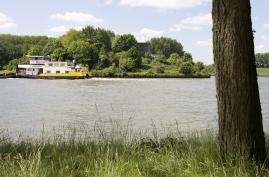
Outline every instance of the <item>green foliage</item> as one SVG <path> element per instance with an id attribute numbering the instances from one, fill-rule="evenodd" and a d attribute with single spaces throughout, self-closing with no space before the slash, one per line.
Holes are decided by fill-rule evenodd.
<path id="1" fill-rule="evenodd" d="M 119 69 L 123 71 L 132 71 L 136 68 L 137 68 L 141 66 L 141 58 L 136 47 L 132 47 L 127 51 L 123 51 L 119 53 L 118 52 L 119 62 Z"/>
<path id="2" fill-rule="evenodd" d="M 43 50 L 43 55 L 45 56 L 49 56 L 53 53 L 55 49 L 62 48 L 63 48 L 63 46 L 61 42 L 59 41 L 61 40 L 55 39 L 53 40 L 52 40 L 46 44 Z"/>
<path id="3" fill-rule="evenodd" d="M 142 63 L 143 65 L 147 65 L 151 63 L 152 61 L 152 59 L 147 57 L 142 57 Z"/>
<path id="4" fill-rule="evenodd" d="M 192 55 L 189 53 L 185 52 L 182 59 L 183 59 L 183 62 L 192 62 L 193 60 Z"/>
<path id="5" fill-rule="evenodd" d="M 16 70 L 18 64 L 29 64 L 29 60 L 27 56 L 23 56 L 22 58 L 18 59 L 14 59 L 10 61 L 9 62 L 8 64 L 4 66 L 4 69 L 7 70 Z"/>
<path id="6" fill-rule="evenodd" d="M 161 63 L 163 64 L 166 63 L 167 59 L 165 56 L 166 55 L 160 54 L 156 55 L 156 56 L 152 62 L 152 64 L 156 64 Z"/>
<path id="7" fill-rule="evenodd" d="M 94 27 L 90 26 L 87 26 L 83 28 L 80 35 L 81 35 L 82 38 L 86 40 L 90 43 L 94 43 L 96 40 L 96 32 Z"/>
<path id="8" fill-rule="evenodd" d="M 200 72 L 203 74 L 211 75 L 215 75 L 215 69 L 214 65 L 207 65 L 209 66 L 205 66 L 205 68 Z"/>
<path id="9" fill-rule="evenodd" d="M 23 55 L 27 54 L 28 51 L 31 47 L 36 46 L 40 46 L 42 47 L 46 45 L 51 39 L 45 36 L 25 36 L 7 35 L 0 35 L 0 69 L 3 68 L 4 65 L 8 64 L 9 61 L 15 58 L 19 58 L 23 57 Z"/>
<path id="10" fill-rule="evenodd" d="M 33 46 L 28 50 L 27 54 L 30 55 L 34 56 L 38 56 L 42 55 L 43 48 L 40 46 L 35 45 L 37 46 Z"/>
<path id="11" fill-rule="evenodd" d="M 112 65 L 112 63 L 110 59 L 109 53 L 107 53 L 105 47 L 103 46 L 99 54 L 99 59 L 98 63 L 96 67 L 96 69 L 103 69 Z"/>
<path id="12" fill-rule="evenodd" d="M 127 51 L 133 47 L 137 47 L 137 41 L 133 35 L 129 34 L 125 34 L 123 35 L 119 35 L 114 38 L 112 44 L 112 49 L 115 53 L 123 51 Z"/>
<path id="13" fill-rule="evenodd" d="M 172 53 L 176 53 L 180 55 L 178 56 L 182 56 L 184 52 L 183 50 L 183 46 L 178 41 L 168 38 L 162 37 L 160 38 L 153 38 L 150 40 L 151 48 L 151 52 L 156 55 L 157 54 L 163 54 L 167 59 Z"/>
<path id="14" fill-rule="evenodd" d="M 177 53 L 172 53 L 168 59 L 167 62 L 172 65 L 175 65 L 181 61 L 181 58 L 179 54 Z"/>
<path id="15" fill-rule="evenodd" d="M 116 75 L 117 71 L 116 67 L 115 66 L 112 66 L 108 67 L 102 70 L 94 70 L 92 71 L 92 75 L 95 77 L 114 77 Z"/>
<path id="16" fill-rule="evenodd" d="M 59 61 L 61 61 L 72 60 L 72 56 L 71 58 L 69 51 L 68 53 L 67 49 L 62 47 L 63 48 L 56 48 L 50 56 L 51 56 L 52 60 Z"/>
<path id="17" fill-rule="evenodd" d="M 153 66 L 153 71 L 157 73 L 164 73 L 165 71 L 165 66 L 162 64 L 157 64 Z"/>
<path id="18" fill-rule="evenodd" d="M 256 56 L 256 64 L 257 68 L 269 68 L 269 53 L 257 53 Z"/>
<path id="19" fill-rule="evenodd" d="M 88 27 L 83 28 L 81 32 L 81 37 L 85 40 L 86 40 L 90 43 L 95 44 L 99 51 L 102 48 L 107 52 L 111 50 L 112 46 L 112 38 L 114 38 L 115 34 L 112 32 L 111 31 L 100 28 L 95 29 L 95 28 L 91 26 L 86 26 Z"/>
<path id="20" fill-rule="evenodd" d="M 192 70 L 192 73 L 201 73 L 201 72 L 205 67 L 205 65 L 201 62 L 196 62 L 198 63 L 194 63 Z"/>
<path id="21" fill-rule="evenodd" d="M 191 62 L 183 62 L 180 67 L 180 68 L 179 72 L 185 75 L 189 75 L 192 74 L 192 68 L 193 66 Z"/>
<path id="22" fill-rule="evenodd" d="M 127 72 L 125 71 L 130 71 L 134 70 L 135 66 L 134 68 L 135 63 L 134 65 L 134 60 L 132 58 L 128 57 L 127 58 L 125 52 L 122 52 L 120 56 L 119 65 L 119 69 L 122 71 Z"/>
<path id="23" fill-rule="evenodd" d="M 98 59 L 98 50 L 94 45 L 89 43 L 89 42 L 81 40 L 76 41 L 72 42 L 68 48 L 68 51 L 76 62 L 77 63 L 78 63 L 89 66 L 91 69 L 96 63 L 97 65 Z"/>
<path id="24" fill-rule="evenodd" d="M 111 50 L 112 48 L 112 39 L 114 38 L 115 34 L 113 32 L 99 28 L 97 28 L 96 31 L 96 41 L 95 43 L 99 44 L 99 49 L 103 47 L 103 49 L 107 52 Z"/>
<path id="25" fill-rule="evenodd" d="M 67 48 L 71 45 L 71 43 L 80 39 L 81 39 L 81 35 L 80 32 L 74 29 L 70 29 L 67 33 L 60 37 L 59 40 L 60 40 L 62 45 Z M 59 47 L 58 45 L 57 48 Z"/>

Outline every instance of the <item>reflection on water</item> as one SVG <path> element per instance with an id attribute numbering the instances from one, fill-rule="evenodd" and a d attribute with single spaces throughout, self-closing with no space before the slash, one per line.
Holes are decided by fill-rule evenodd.
<path id="1" fill-rule="evenodd" d="M 143 131 L 151 129 L 153 124 L 157 127 L 170 127 L 177 126 L 182 130 L 186 131 L 201 130 L 210 128 L 217 129 L 217 115 L 215 83 L 213 78 L 209 79 L 101 79 L 79 80 L 38 80 L 14 79 L 0 80 L 0 86 L 1 90 L 0 95 L 1 100 L 0 105 L 0 129 L 6 128 L 13 132 L 31 132 L 38 133 L 44 125 L 46 131 L 68 124 L 75 126 L 81 126 L 94 127 L 98 121 L 103 121 L 104 125 L 110 121 L 128 122 L 131 119 L 133 129 L 139 131 Z M 265 130 L 269 132 L 269 78 L 259 78 L 261 97 L 264 119 Z"/>

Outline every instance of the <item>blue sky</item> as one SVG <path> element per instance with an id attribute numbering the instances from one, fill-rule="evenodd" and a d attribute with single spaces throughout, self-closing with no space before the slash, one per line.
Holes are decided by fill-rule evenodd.
<path id="1" fill-rule="evenodd" d="M 1 0 L 0 13 L 0 33 L 7 33 L 23 35 L 37 35 L 60 36 L 66 31 L 71 28 L 81 29 L 84 26 L 89 25 L 114 30 L 117 34 L 130 33 L 134 34 L 139 41 L 145 41 L 152 37 L 166 36 L 176 39 L 182 43 L 185 50 L 192 53 L 195 61 L 202 61 L 208 64 L 213 63 L 212 50 L 212 23 L 210 13 L 211 12 L 212 0 L 42 0 Z M 269 51 L 269 16 L 267 12 L 269 8 L 269 0 L 252 0 L 252 13 L 253 27 L 256 31 L 255 38 L 256 52 L 264 52 Z"/>

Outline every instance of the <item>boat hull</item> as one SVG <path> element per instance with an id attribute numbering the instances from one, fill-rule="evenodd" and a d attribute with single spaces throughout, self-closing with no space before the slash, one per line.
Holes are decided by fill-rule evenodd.
<path id="1" fill-rule="evenodd" d="M 86 79 L 91 77 L 81 76 L 48 76 L 32 75 L 17 75 L 16 78 L 21 78 L 36 79 L 67 79 L 71 80 L 78 79 Z"/>

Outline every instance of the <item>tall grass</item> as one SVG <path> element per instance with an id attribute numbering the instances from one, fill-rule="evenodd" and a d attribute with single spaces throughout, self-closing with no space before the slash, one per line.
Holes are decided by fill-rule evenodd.
<path id="1" fill-rule="evenodd" d="M 150 138 L 135 137 L 130 139 L 125 132 L 116 139 L 106 138 L 91 140 L 84 136 L 84 137 L 73 135 L 67 138 L 63 138 L 56 136 L 40 140 L 21 139 L 15 142 L 9 139 L 4 137 L 0 139 L 0 176 L 3 177 L 121 177 L 138 177 L 142 176 L 149 177 L 179 177 L 228 176 L 247 176 L 251 177 L 256 176 L 269 176 L 269 170 L 262 166 L 258 166 L 253 163 L 242 160 L 222 162 L 218 148 L 217 139 L 214 133 L 206 132 L 180 136 L 180 134 L 159 138 L 158 137 Z"/>

